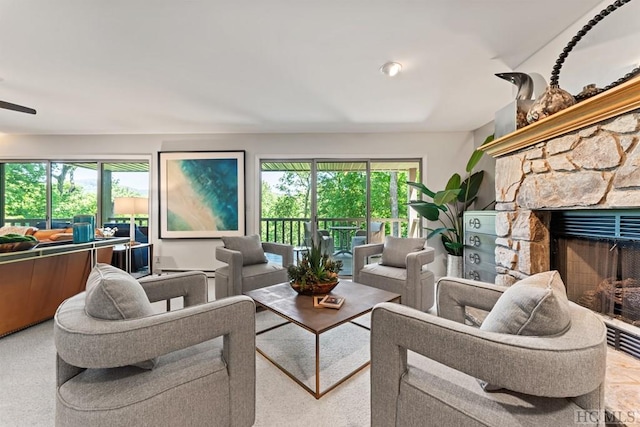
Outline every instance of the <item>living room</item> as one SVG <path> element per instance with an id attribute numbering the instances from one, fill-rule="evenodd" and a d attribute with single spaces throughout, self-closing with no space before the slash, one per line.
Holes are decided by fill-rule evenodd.
<path id="1" fill-rule="evenodd" d="M 494 132 L 494 113 L 515 99 L 516 87 L 493 74 L 512 71 L 537 73 L 547 80 L 558 55 L 580 28 L 612 2 L 573 0 L 560 3 L 547 1 L 537 4 L 459 1 L 436 5 L 388 2 L 309 5 L 280 1 L 268 4 L 164 1 L 151 7 L 141 0 L 123 5 L 29 2 L 5 2 L 0 7 L 7 22 L 0 29 L 4 58 L 0 63 L 0 99 L 35 108 L 35 115 L 0 109 L 0 160 L 142 160 L 150 163 L 149 186 L 150 190 L 149 237 L 159 261 L 165 269 L 214 271 L 223 265 L 213 256 L 220 239 L 160 239 L 160 215 L 159 184 L 159 152 L 245 151 L 246 235 L 255 234 L 260 228 L 260 161 L 266 159 L 422 159 L 423 182 L 434 188 L 444 188 L 452 170 L 462 172 L 470 153 Z M 640 30 L 628 22 L 640 15 L 638 2 L 631 2 L 602 21 L 570 53 L 562 70 L 561 86 L 574 94 L 592 82 L 604 87 L 637 66 L 637 52 L 632 51 Z M 329 394 L 318 402 L 304 394 L 313 410 L 300 412 L 299 424 L 322 425 L 321 412 L 335 409 L 338 401 Z M 495 199 L 495 158 L 485 154 L 480 165 L 487 173 L 478 205 L 484 206 Z M 429 240 L 437 258 L 429 267 L 437 277 L 444 277 L 446 253 L 438 239 Z M 386 60 L 402 63 L 402 71 L 394 78 L 379 72 Z M 268 387 L 259 384 L 259 414 L 269 412 Z M 345 408 L 338 422 L 367 425 L 369 418 L 351 420 L 348 414 L 356 409 Z M 287 379 L 270 372 L 267 379 L 283 386 Z M 4 420 L 0 414 L 0 424 L 19 425 L 17 419 Z M 362 387 L 366 373 L 353 381 Z M 258 417 L 255 425 L 269 425 Z"/>

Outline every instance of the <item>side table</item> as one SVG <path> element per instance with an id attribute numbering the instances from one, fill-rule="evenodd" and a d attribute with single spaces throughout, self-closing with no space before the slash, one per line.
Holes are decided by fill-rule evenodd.
<path id="1" fill-rule="evenodd" d="M 153 243 L 139 243 L 132 245 L 128 243 L 114 246 L 112 260 L 111 264 L 123 270 L 137 278 L 146 276 L 152 273 L 153 269 Z M 147 260 L 148 262 L 148 271 L 139 272 L 131 271 L 133 252 L 143 248 L 148 248 Z"/>
<path id="2" fill-rule="evenodd" d="M 331 226 L 330 229 L 338 233 L 338 250 L 333 255 L 346 254 L 352 254 L 350 247 L 351 237 L 351 233 L 359 229 L 355 226 Z"/>

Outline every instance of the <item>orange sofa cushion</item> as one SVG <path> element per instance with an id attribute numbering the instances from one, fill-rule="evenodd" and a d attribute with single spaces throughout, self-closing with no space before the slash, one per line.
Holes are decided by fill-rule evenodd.
<path id="1" fill-rule="evenodd" d="M 52 241 L 65 239 L 61 236 L 55 236 L 58 235 L 68 235 L 72 236 L 68 240 L 72 240 L 73 236 L 73 228 L 67 228 L 65 229 L 53 229 L 39 230 L 34 233 L 34 237 L 40 241 L 50 240 Z"/>

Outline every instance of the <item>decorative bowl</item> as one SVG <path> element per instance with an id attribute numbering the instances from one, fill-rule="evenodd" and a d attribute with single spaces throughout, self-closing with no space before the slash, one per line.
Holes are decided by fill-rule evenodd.
<path id="1" fill-rule="evenodd" d="M 336 282 L 318 283 L 307 285 L 303 287 L 297 283 L 290 282 L 291 287 L 300 295 L 319 295 L 326 294 L 333 290 L 339 283 L 339 281 L 334 281 Z"/>
<path id="2" fill-rule="evenodd" d="M 102 228 L 98 228 L 98 230 L 102 235 L 105 238 L 110 238 L 114 237 L 115 234 L 118 229 L 117 227 L 112 228 L 106 227 Z"/>

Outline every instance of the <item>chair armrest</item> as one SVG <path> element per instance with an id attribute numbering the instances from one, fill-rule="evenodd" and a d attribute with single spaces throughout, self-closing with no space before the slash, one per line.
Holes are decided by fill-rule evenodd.
<path id="1" fill-rule="evenodd" d="M 358 283 L 360 270 L 365 266 L 367 257 L 379 254 L 381 254 L 385 244 L 379 243 L 372 243 L 370 244 L 359 245 L 353 248 L 353 269 L 352 273 L 354 282 Z"/>
<path id="2" fill-rule="evenodd" d="M 265 252 L 274 254 L 282 256 L 282 263 L 283 267 L 287 267 L 293 264 L 293 246 L 286 244 L 271 242 L 262 242 L 262 247 Z"/>
<path id="3" fill-rule="evenodd" d="M 72 365 L 83 368 L 107 368 L 130 365 L 194 345 L 224 335 L 225 359 L 229 364 L 240 355 L 251 354 L 251 360 L 255 349 L 255 305 L 251 298 L 244 296 L 234 296 L 179 310 L 134 319 L 113 321 L 97 319 L 87 315 L 83 308 L 86 294 L 82 293 L 67 300 L 56 311 L 54 323 L 54 339 L 58 353 L 63 360 Z"/>
<path id="4" fill-rule="evenodd" d="M 407 282 L 414 283 L 418 282 L 422 271 L 422 267 L 427 264 L 433 262 L 435 256 L 434 254 L 435 252 L 433 248 L 427 247 L 425 249 L 407 254 L 406 258 L 407 272 Z"/>
<path id="5" fill-rule="evenodd" d="M 184 297 L 184 306 L 191 306 L 206 303 L 208 300 L 208 279 L 204 272 L 193 271 L 159 276 L 148 276 L 140 279 L 139 281 L 151 302 L 161 301 L 179 297 Z"/>
<path id="6" fill-rule="evenodd" d="M 599 320 L 591 313 L 582 314 L 586 309 L 573 305 L 577 317 L 585 315 L 586 323 L 565 335 L 549 337 L 519 336 L 483 331 L 476 328 L 438 317 L 399 304 L 384 303 L 374 306 L 372 317 L 371 342 L 371 376 L 372 406 L 381 405 L 378 414 L 388 412 L 393 419 L 395 412 L 395 397 L 398 393 L 400 379 L 407 369 L 407 349 L 452 368 L 500 387 L 533 395 L 552 397 L 569 397 L 582 395 L 597 389 L 604 379 L 606 351 L 606 330 Z M 394 425 L 382 421 L 379 425 Z"/>
<path id="7" fill-rule="evenodd" d="M 238 263 L 241 267 L 243 263 L 243 257 L 241 252 L 229 249 L 219 245 L 216 249 L 215 256 L 217 260 L 224 262 L 230 265 Z"/>
<path id="8" fill-rule="evenodd" d="M 405 259 L 406 265 L 406 279 L 402 302 L 404 304 L 412 307 L 416 307 L 418 303 L 417 298 L 417 289 L 420 285 L 423 266 L 433 261 L 434 259 L 434 248 L 427 247 L 419 251 L 408 253 Z M 429 290 L 433 293 L 433 288 Z M 433 301 L 431 297 L 429 301 Z"/>
<path id="9" fill-rule="evenodd" d="M 227 263 L 229 268 L 228 277 L 228 287 L 226 295 L 242 295 L 242 279 L 243 257 L 241 252 L 229 249 L 222 246 L 217 246 L 215 254 L 217 260 Z"/>
<path id="10" fill-rule="evenodd" d="M 438 317 L 449 319 L 460 323 L 464 323 L 466 306 L 472 307 L 487 311 L 491 310 L 499 298 L 507 287 L 468 279 L 449 277 L 444 277 L 439 279 L 436 285 L 436 297 L 437 313 Z"/>

